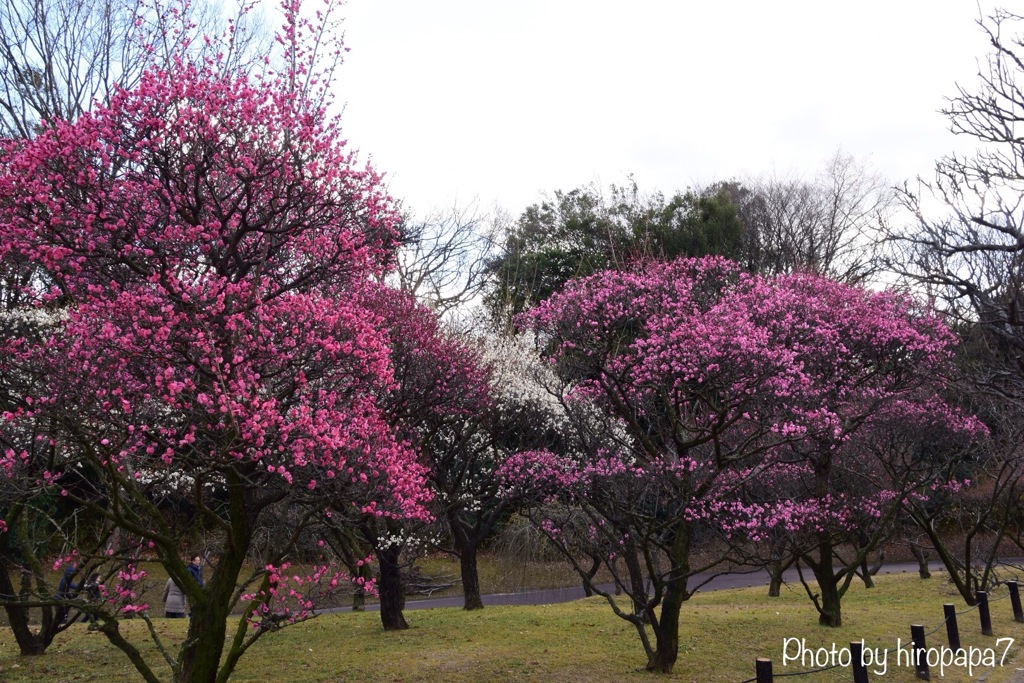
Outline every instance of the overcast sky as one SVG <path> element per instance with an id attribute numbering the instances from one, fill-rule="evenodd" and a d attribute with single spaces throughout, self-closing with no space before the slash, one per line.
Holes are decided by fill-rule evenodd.
<path id="1" fill-rule="evenodd" d="M 621 183 L 632 172 L 643 189 L 668 192 L 713 181 L 766 173 L 811 175 L 838 149 L 861 158 L 894 181 L 930 174 L 933 161 L 958 145 L 938 111 L 957 83 L 974 84 L 978 60 L 988 51 L 985 37 L 974 23 L 980 13 L 974 0 L 559 0 L 349 0 L 343 9 L 348 54 L 337 78 L 337 98 L 345 104 L 344 129 L 349 141 L 387 175 L 392 193 L 417 212 L 476 199 L 485 210 L 496 204 L 516 215 L 543 192 L 591 183 Z"/>

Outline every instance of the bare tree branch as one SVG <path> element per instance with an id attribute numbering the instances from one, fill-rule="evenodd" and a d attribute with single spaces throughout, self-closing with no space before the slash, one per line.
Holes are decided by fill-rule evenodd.
<path id="1" fill-rule="evenodd" d="M 479 297 L 487 276 L 487 265 L 495 249 L 495 233 L 501 217 L 481 213 L 476 205 L 461 206 L 455 204 L 448 208 L 436 210 L 422 218 L 407 216 L 405 220 L 406 245 L 398 252 L 395 272 L 397 285 L 401 290 L 412 294 L 432 308 L 440 315 L 450 317 L 459 309 L 463 309 Z"/>

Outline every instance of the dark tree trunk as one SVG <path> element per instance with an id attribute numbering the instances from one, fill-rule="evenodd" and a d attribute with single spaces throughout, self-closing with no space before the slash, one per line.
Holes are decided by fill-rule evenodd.
<path id="1" fill-rule="evenodd" d="M 366 599 L 366 593 L 363 585 L 359 585 L 353 593 L 352 606 L 352 611 L 360 612 L 365 611 Z M 369 563 L 364 563 L 358 567 L 358 576 L 364 579 L 364 584 L 372 578 L 372 571 Z"/>
<path id="2" fill-rule="evenodd" d="M 216 598 L 210 599 L 203 605 L 190 603 L 191 613 L 187 638 L 182 648 L 181 665 L 181 680 L 190 683 L 213 683 L 217 681 L 226 633 L 228 612 L 227 601 Z M 206 591 L 209 596 L 212 586 L 208 586 Z"/>
<path id="3" fill-rule="evenodd" d="M 690 572 L 689 557 L 691 538 L 689 526 L 682 522 L 676 529 L 669 556 L 671 567 L 668 580 L 663 585 L 664 593 L 660 614 L 656 616 L 651 608 L 647 621 L 652 625 L 655 638 L 655 649 L 648 659 L 647 670 L 658 673 L 671 674 L 678 657 L 679 617 L 682 605 L 690 596 L 686 590 L 688 577 Z"/>
<path id="4" fill-rule="evenodd" d="M 841 626 L 841 594 L 837 577 L 832 565 L 834 551 L 833 538 L 826 532 L 820 532 L 817 537 L 817 546 L 818 561 L 814 563 L 808 558 L 808 564 L 811 568 L 818 583 L 819 595 L 814 601 L 819 614 L 819 625 L 836 628 Z M 816 478 L 815 493 L 819 500 L 824 500 L 828 493 L 828 475 L 831 468 L 831 459 L 827 456 L 815 464 L 815 474 Z"/>
<path id="5" fill-rule="evenodd" d="M 841 610 L 841 601 L 837 582 L 831 569 L 827 569 L 827 574 L 831 575 L 831 579 L 827 578 L 819 578 L 820 603 L 819 614 L 819 625 L 837 628 L 842 625 Z"/>
<path id="6" fill-rule="evenodd" d="M 807 562 L 811 567 L 818 585 L 818 598 L 815 602 L 819 615 L 819 625 L 837 628 L 841 626 L 841 594 L 839 586 L 839 581 L 832 567 L 832 546 L 830 541 L 820 541 L 819 546 L 819 560 L 815 563 Z"/>
<path id="7" fill-rule="evenodd" d="M 22 656 L 33 656 L 43 654 L 48 646 L 37 634 L 33 633 L 29 625 L 29 608 L 13 603 L 6 603 L 4 607 L 10 626 Z M 0 595 L 6 600 L 14 599 L 16 595 L 13 584 L 10 579 L 6 559 L 0 561 Z"/>
<path id="8" fill-rule="evenodd" d="M 410 628 L 403 615 L 405 595 L 399 560 L 401 552 L 400 545 L 377 550 L 380 578 L 378 588 L 381 620 L 384 630 L 402 630 Z"/>
<path id="9" fill-rule="evenodd" d="M 251 515 L 254 507 L 239 484 L 237 474 L 231 474 L 228 485 L 229 509 L 232 521 L 230 533 L 211 577 L 201 586 L 190 576 L 181 585 L 188 599 L 191 614 L 187 636 L 179 653 L 180 680 L 186 683 L 214 683 L 228 679 L 242 654 L 237 641 L 229 645 L 228 652 L 224 653 L 231 600 L 252 539 Z M 118 635 L 116 621 L 101 628 L 113 643 Z M 122 649 L 132 657 L 132 652 L 121 645 Z"/>
<path id="10" fill-rule="evenodd" d="M 784 582 L 784 572 L 792 566 L 794 560 L 791 556 L 788 560 L 783 560 L 780 556 L 772 560 L 768 568 L 770 578 L 768 592 L 768 597 L 780 597 L 781 593 L 781 587 Z"/>
<path id="11" fill-rule="evenodd" d="M 872 577 L 878 572 L 884 559 L 884 551 L 879 550 L 877 563 L 873 568 L 869 565 L 868 558 L 868 552 L 865 552 L 863 559 L 860 564 L 860 569 L 858 573 L 861 577 L 864 584 L 867 589 L 874 588 L 874 582 Z M 859 551 L 864 551 L 870 542 L 870 537 L 862 529 L 858 534 Z"/>
<path id="12" fill-rule="evenodd" d="M 917 561 L 919 566 L 919 575 L 921 579 L 929 579 L 931 576 L 928 564 L 928 555 L 927 551 L 914 544 L 910 546 L 913 555 Z"/>
<path id="13" fill-rule="evenodd" d="M 685 583 L 681 581 L 668 583 L 657 626 L 654 630 L 655 640 L 655 649 L 649 658 L 646 669 L 652 672 L 667 674 L 671 674 L 678 658 L 679 616 L 682 605 L 686 598 Z M 653 624 L 653 619 L 649 616 L 648 621 Z"/>
<path id="14" fill-rule="evenodd" d="M 447 514 L 455 549 L 460 559 L 460 568 L 464 599 L 464 610 L 475 610 L 484 608 L 481 596 L 481 589 L 477 561 L 480 548 L 493 529 L 494 523 L 503 516 L 500 507 L 485 513 L 470 513 L 461 507 L 448 508 Z"/>
<path id="15" fill-rule="evenodd" d="M 874 584 L 870 567 L 869 567 L 867 558 L 865 557 L 862 561 L 860 567 L 860 575 L 865 586 L 868 589 L 874 588 Z"/>
<path id="16" fill-rule="evenodd" d="M 583 587 L 586 597 L 591 597 L 594 595 L 592 587 L 592 583 L 601 566 L 602 562 L 600 555 L 596 554 L 591 555 L 592 564 L 586 575 L 586 579 L 583 583 Z"/>
<path id="17" fill-rule="evenodd" d="M 53 616 L 55 610 L 50 607 L 42 607 L 42 623 L 38 632 L 33 632 L 29 624 L 30 618 L 30 608 L 15 603 L 7 602 L 4 606 L 8 621 L 22 656 L 35 656 L 43 654 L 52 642 L 57 631 Z M 10 533 L 0 534 L 0 595 L 6 600 L 14 600 L 19 597 L 10 578 L 11 572 L 20 570 L 10 562 Z M 29 599 L 32 575 L 24 570 L 21 580 L 21 600 Z"/>
<path id="18" fill-rule="evenodd" d="M 460 549 L 460 567 L 464 598 L 464 610 L 470 610 L 483 609 L 477 563 L 477 548 L 474 544 Z"/>
<path id="19" fill-rule="evenodd" d="M 475 531 L 468 521 L 462 518 L 460 511 L 457 509 L 448 511 L 449 523 L 455 548 L 460 560 L 460 573 L 463 590 L 465 610 L 472 610 L 483 609 L 477 561 L 478 553 L 483 536 Z"/>

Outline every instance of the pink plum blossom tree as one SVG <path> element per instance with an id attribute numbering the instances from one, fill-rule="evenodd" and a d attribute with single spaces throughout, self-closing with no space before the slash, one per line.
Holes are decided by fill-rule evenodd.
<path id="1" fill-rule="evenodd" d="M 49 596 L 55 594 L 57 586 L 49 584 L 46 558 L 64 548 L 69 535 L 64 530 L 86 527 L 73 507 L 60 497 L 46 494 L 36 482 L 44 469 L 46 442 L 37 440 L 31 430 L 0 430 L 0 449 L 21 453 L 17 467 L 9 460 L 0 481 L 0 509 L 3 522 L 0 526 L 0 595 L 4 596 L 3 606 L 21 654 L 26 656 L 42 654 L 69 622 L 62 618 L 59 606 L 50 604 L 27 607 L 30 593 Z M 32 280 L 32 268 L 23 263 L 8 263 L 0 292 L 4 295 L 0 307 L 0 351 L 6 358 L 0 371 L 0 414 L 15 408 L 30 391 L 38 377 L 36 369 L 29 365 L 13 362 L 16 354 L 25 344 L 39 342 L 60 320 L 50 311 L 24 308 L 18 289 Z M 33 471 L 35 476 L 22 476 Z"/>
<path id="2" fill-rule="evenodd" d="M 494 474 L 509 454 L 526 447 L 553 446 L 558 439 L 538 396 L 529 396 L 522 391 L 536 356 L 515 341 L 492 338 L 474 339 L 441 326 L 437 315 L 411 297 L 381 288 L 375 309 L 386 312 L 395 382 L 380 402 L 401 437 L 416 448 L 434 498 L 432 508 L 437 523 L 430 527 L 401 520 L 365 520 L 363 535 L 374 549 L 380 569 L 379 589 L 382 623 L 387 630 L 407 627 L 402 615 L 401 556 L 429 542 L 459 558 L 465 610 L 483 608 L 477 562 L 478 552 L 494 531 L 516 509 L 517 499 L 499 494 L 500 481 Z"/>
<path id="3" fill-rule="evenodd" d="M 969 483 L 962 487 L 937 486 L 923 495 L 909 498 L 904 506 L 909 533 L 916 533 L 919 539 L 930 546 L 948 573 L 949 580 L 968 606 L 976 604 L 977 591 L 988 591 L 1001 580 L 1002 566 L 1006 563 L 1007 547 L 1022 548 L 1020 518 L 1024 488 L 1024 463 L 1018 453 L 1024 423 L 1018 403 L 978 391 L 975 386 L 961 384 L 970 406 L 988 428 L 989 437 L 967 449 L 956 449 L 942 429 L 931 430 L 927 442 L 945 456 L 935 464 L 947 472 L 947 479 Z M 938 433 L 940 441 L 932 441 Z"/>
<path id="4" fill-rule="evenodd" d="M 415 448 L 434 498 L 433 515 L 449 525 L 463 564 L 463 583 L 468 609 L 480 603 L 479 582 L 476 571 L 476 554 L 480 543 L 466 530 L 475 488 L 481 486 L 477 464 L 487 441 L 481 417 L 490 410 L 490 371 L 467 341 L 441 327 L 437 313 L 417 302 L 413 295 L 379 287 L 373 294 L 374 309 L 383 313 L 389 338 L 390 360 L 394 370 L 393 381 L 378 401 L 398 437 Z M 387 631 L 408 628 L 402 612 L 404 600 L 401 555 L 432 532 L 419 521 L 366 517 L 361 525 L 363 537 L 374 549 L 380 572 L 379 588 L 382 624 Z"/>
<path id="5" fill-rule="evenodd" d="M 792 534 L 798 559 L 810 567 L 817 582 L 816 594 L 805 584 L 823 625 L 841 625 L 840 600 L 870 551 L 875 550 L 891 528 L 891 522 L 909 496 L 918 494 L 936 482 L 929 463 L 907 457 L 906 438 L 924 433 L 945 433 L 951 441 L 983 432 L 981 424 L 944 403 L 937 392 L 950 375 L 954 337 L 937 318 L 917 309 L 910 300 L 884 293 L 871 293 L 824 279 L 799 274 L 774 279 L 770 298 L 758 298 L 752 307 L 761 326 L 781 345 L 792 350 L 800 371 L 793 392 L 785 399 L 792 416 L 786 428 L 801 438 L 789 440 L 776 456 L 787 466 L 768 471 L 775 478 L 770 487 L 785 493 L 771 505 L 785 515 L 775 521 Z M 848 556 L 839 552 L 840 545 L 855 549 Z"/>
<path id="6" fill-rule="evenodd" d="M 717 258 L 648 264 L 629 272 L 605 272 L 574 282 L 529 313 L 522 321 L 544 341 L 544 352 L 566 384 L 564 401 L 588 418 L 576 420 L 590 436 L 576 453 L 525 452 L 508 462 L 501 472 L 509 490 L 529 488 L 547 497 L 549 511 L 561 502 L 581 508 L 591 517 L 593 539 L 609 549 L 607 565 L 632 601 L 632 611 L 606 596 L 615 613 L 634 624 L 647 653 L 649 670 L 670 673 L 678 657 L 678 620 L 682 604 L 697 588 L 689 579 L 714 565 L 696 566 L 690 553 L 703 530 L 754 540 L 776 525 L 803 525 L 808 518 L 830 514 L 828 486 L 811 498 L 760 505 L 745 498 L 744 491 L 754 483 L 794 467 L 828 479 L 814 464 L 833 460 L 833 451 L 871 416 L 900 403 L 933 398 L 924 389 L 946 363 L 954 337 L 935 319 L 916 309 L 909 301 L 801 275 L 763 278 L 743 273 L 736 264 Z M 540 524 L 557 544 L 561 535 L 557 517 L 551 516 Z M 620 578 L 611 559 L 622 557 L 626 572 Z"/>
<path id="7" fill-rule="evenodd" d="M 501 479 L 495 475 L 511 454 L 527 448 L 556 448 L 565 441 L 567 422 L 558 419 L 560 406 L 552 400 L 537 376 L 538 360 L 531 346 L 524 344 L 521 338 L 484 335 L 474 341 L 480 355 L 480 362 L 487 370 L 488 400 L 473 414 L 459 422 L 441 447 L 431 450 L 430 478 L 438 497 L 444 504 L 444 515 L 451 537 L 451 550 L 459 557 L 465 609 L 483 608 L 477 569 L 477 556 L 484 543 L 516 512 L 522 501 L 513 496 L 501 495 Z"/>
<path id="8" fill-rule="evenodd" d="M 248 76 L 221 69 L 214 58 L 146 70 L 135 89 L 114 91 L 109 103 L 71 122 L 56 121 L 32 140 L 6 141 L 0 164 L 0 258 L 27 260 L 45 273 L 20 288 L 36 308 L 58 308 L 63 316 L 49 336 L 6 338 L 0 377 L 32 367 L 35 380 L 4 409 L 2 467 L 9 480 L 24 480 L 96 513 L 111 531 L 80 560 L 94 565 L 107 556 L 120 567 L 104 587 L 108 599 L 101 605 L 75 604 L 97 615 L 101 631 L 132 660 L 144 680 L 225 681 L 246 649 L 273 628 L 312 616 L 313 595 L 345 583 L 326 550 L 296 570 L 292 553 L 301 535 L 322 535 L 365 516 L 398 519 L 427 517 L 424 473 L 411 447 L 396 434 L 378 400 L 395 382 L 384 315 L 368 291 L 368 281 L 382 277 L 394 253 L 397 216 L 374 170 L 363 166 L 341 140 L 339 122 L 324 114 L 322 98 L 329 74 L 317 68 L 316 56 L 329 46 L 304 44 L 302 36 L 320 34 L 289 4 L 282 37 L 286 70 Z M 118 628 L 125 614 L 148 615 L 136 588 L 146 576 L 130 558 L 158 560 L 185 593 L 192 612 L 188 635 L 175 652 L 150 628 L 165 662 L 151 662 Z M 200 526 L 220 539 L 211 574 L 201 586 L 186 570 L 183 543 Z M 266 562 L 249 573 L 246 563 L 264 515 L 286 506 L 294 527 L 263 550 Z M 48 446 L 44 450 L 24 447 L 24 434 Z M 169 506 L 189 508 L 189 518 L 169 513 Z M 229 615 L 243 613 L 229 634 Z"/>
<path id="9" fill-rule="evenodd" d="M 735 541 L 752 541 L 750 551 L 767 550 L 772 562 L 782 557 L 796 564 L 803 587 L 816 608 L 821 625 L 837 626 L 842 624 L 841 599 L 858 575 L 869 589 L 873 584 L 867 558 L 895 533 L 900 514 L 929 500 L 928 506 L 957 495 L 965 487 L 953 466 L 985 431 L 983 425 L 939 400 L 923 396 L 924 391 L 908 393 L 912 400 L 894 400 L 887 405 L 873 406 L 863 422 L 847 421 L 845 430 L 824 442 L 813 438 L 789 443 L 779 455 L 779 464 L 743 488 L 743 501 L 764 517 L 755 528 L 753 515 L 740 526 L 727 528 Z M 802 569 L 808 567 L 814 584 Z"/>

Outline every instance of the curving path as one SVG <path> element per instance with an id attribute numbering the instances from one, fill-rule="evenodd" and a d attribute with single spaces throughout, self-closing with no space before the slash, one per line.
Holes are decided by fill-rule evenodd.
<path id="1" fill-rule="evenodd" d="M 536 590 L 512 593 L 487 594 L 481 597 L 485 606 L 502 605 L 536 605 L 562 603 L 584 598 L 585 594 L 581 586 Z M 768 572 L 762 569 L 745 573 L 733 573 L 716 576 L 699 590 L 706 591 L 759 586 L 767 586 L 769 582 Z M 460 595 L 437 598 L 407 599 L 405 610 L 427 609 L 446 607 L 462 607 L 464 598 Z M 918 562 L 885 563 L 878 574 L 918 573 Z M 799 583 L 799 578 L 795 569 L 790 569 L 783 574 L 788 583 Z M 710 575 L 696 575 L 690 582 L 696 584 Z M 941 563 L 934 562 L 929 565 L 933 572 L 941 569 Z M 376 611 L 379 607 L 376 603 L 366 605 L 366 611 Z M 351 608 L 335 608 L 323 612 L 347 611 Z M 600 588 L 612 590 L 611 584 L 605 584 Z"/>

